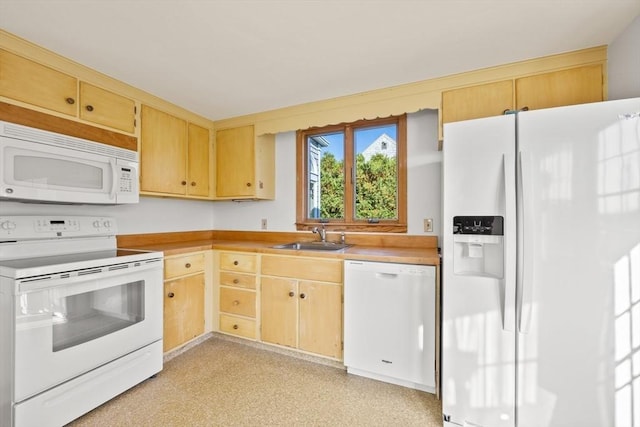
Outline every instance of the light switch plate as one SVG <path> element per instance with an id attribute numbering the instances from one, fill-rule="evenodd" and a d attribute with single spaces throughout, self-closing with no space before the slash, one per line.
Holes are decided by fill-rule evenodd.
<path id="1" fill-rule="evenodd" d="M 431 218 L 425 218 L 424 221 L 424 232 L 433 232 L 433 219 Z"/>
<path id="2" fill-rule="evenodd" d="M 265 218 L 261 219 L 261 228 L 262 230 L 266 230 L 267 228 L 267 220 L 268 219 Z"/>

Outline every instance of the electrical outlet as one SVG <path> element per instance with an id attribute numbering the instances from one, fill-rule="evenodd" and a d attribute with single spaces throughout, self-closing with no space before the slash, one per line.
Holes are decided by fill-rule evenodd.
<path id="1" fill-rule="evenodd" d="M 424 221 L 424 232 L 433 232 L 433 219 L 431 218 L 425 218 Z"/>
<path id="2" fill-rule="evenodd" d="M 261 228 L 262 230 L 266 230 L 267 228 L 267 220 L 268 219 L 265 218 L 261 219 Z"/>

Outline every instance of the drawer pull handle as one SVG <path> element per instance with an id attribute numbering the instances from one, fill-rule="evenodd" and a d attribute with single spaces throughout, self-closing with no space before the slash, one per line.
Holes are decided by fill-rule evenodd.
<path id="1" fill-rule="evenodd" d="M 190 263 L 186 263 L 185 266 L 185 268 L 190 268 L 191 266 L 191 264 Z"/>
<path id="2" fill-rule="evenodd" d="M 302 293 L 301 292 L 300 297 L 301 299 L 305 299 L 306 298 L 306 294 Z"/>
<path id="3" fill-rule="evenodd" d="M 191 184 L 191 186 L 196 186 L 196 182 L 194 181 L 192 181 Z"/>
<path id="4" fill-rule="evenodd" d="M 233 263 L 236 267 L 239 263 L 236 259 Z"/>
<path id="5" fill-rule="evenodd" d="M 176 295 L 172 292 L 170 292 L 166 295 L 170 298 L 172 298 Z"/>
<path id="6" fill-rule="evenodd" d="M 234 330 L 236 330 L 240 327 L 236 324 L 234 324 L 233 327 Z"/>
<path id="7" fill-rule="evenodd" d="M 188 183 L 187 182 L 183 180 L 182 182 L 181 180 L 181 185 L 184 186 Z"/>
<path id="8" fill-rule="evenodd" d="M 74 98 L 68 97 L 67 96 L 66 101 L 67 103 L 71 105 L 73 105 L 75 102 Z"/>
<path id="9" fill-rule="evenodd" d="M 235 306 L 236 306 L 240 304 L 241 303 L 237 300 L 235 300 L 231 303 Z"/>
<path id="10" fill-rule="evenodd" d="M 95 108 L 91 105 L 88 105 L 85 107 L 87 111 L 92 112 L 94 109 Z"/>
<path id="11" fill-rule="evenodd" d="M 237 278 L 233 280 L 234 285 L 235 284 L 238 284 L 240 282 L 239 279 L 238 280 Z"/>
<path id="12" fill-rule="evenodd" d="M 292 297 L 296 294 L 292 291 L 291 291 L 288 293 L 289 297 Z"/>

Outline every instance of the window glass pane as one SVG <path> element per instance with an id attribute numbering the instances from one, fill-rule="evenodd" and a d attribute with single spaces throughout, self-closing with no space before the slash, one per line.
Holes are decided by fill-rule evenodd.
<path id="1" fill-rule="evenodd" d="M 340 132 L 310 136 L 307 138 L 308 160 L 308 213 L 308 218 L 344 219 L 344 134 Z"/>
<path id="2" fill-rule="evenodd" d="M 355 219 L 397 219 L 397 178 L 398 174 L 396 156 L 397 127 L 394 123 L 390 125 L 362 128 L 358 128 L 354 132 L 356 172 L 355 189 Z"/>

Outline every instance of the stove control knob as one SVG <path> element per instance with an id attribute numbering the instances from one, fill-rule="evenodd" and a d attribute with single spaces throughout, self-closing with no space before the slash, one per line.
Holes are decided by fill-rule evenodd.
<path id="1" fill-rule="evenodd" d="M 112 224 L 111 223 L 110 221 L 106 220 L 105 220 L 102 225 L 106 228 L 110 228 Z"/>
<path id="2" fill-rule="evenodd" d="M 95 229 L 96 228 L 100 228 L 101 224 L 100 221 L 96 220 L 97 221 L 93 221 L 93 223 L 92 223 Z"/>
<path id="3" fill-rule="evenodd" d="M 7 220 L 0 223 L 0 228 L 3 230 L 12 230 L 16 228 L 16 224 L 13 222 Z"/>

